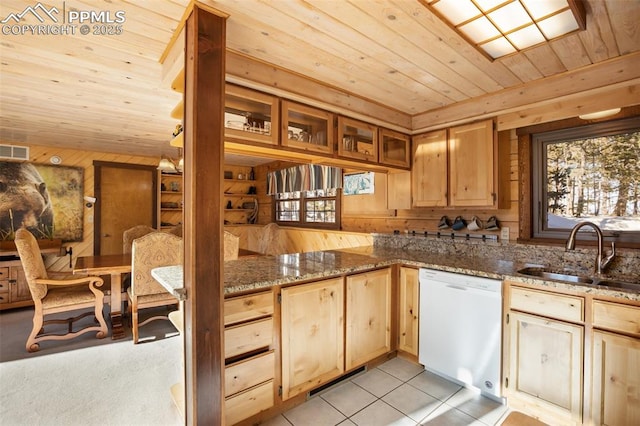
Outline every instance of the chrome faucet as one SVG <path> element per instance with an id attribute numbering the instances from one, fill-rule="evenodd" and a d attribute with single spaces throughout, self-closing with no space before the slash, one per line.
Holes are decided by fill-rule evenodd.
<path id="1" fill-rule="evenodd" d="M 584 226 L 589 226 L 593 228 L 597 234 L 598 244 L 598 250 L 595 265 L 595 272 L 599 275 L 606 269 L 615 257 L 615 242 L 612 242 L 612 252 L 607 257 L 603 259 L 604 251 L 604 247 L 603 234 L 600 228 L 595 223 L 584 221 L 576 224 L 571 231 L 566 244 L 566 250 L 574 250 L 575 248 L 576 238 L 578 230 Z"/>

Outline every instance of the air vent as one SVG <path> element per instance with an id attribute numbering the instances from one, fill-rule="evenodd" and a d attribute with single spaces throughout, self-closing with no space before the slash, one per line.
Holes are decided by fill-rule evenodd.
<path id="1" fill-rule="evenodd" d="M 25 160 L 29 160 L 29 148 L 22 146 L 4 145 L 0 145 L 0 158 L 4 159 Z"/>

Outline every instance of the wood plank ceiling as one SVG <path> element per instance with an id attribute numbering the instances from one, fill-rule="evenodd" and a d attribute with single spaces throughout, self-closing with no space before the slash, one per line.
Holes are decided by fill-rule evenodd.
<path id="1" fill-rule="evenodd" d="M 585 0 L 588 29 L 495 61 L 489 60 L 465 41 L 417 0 L 208 0 L 203 2 L 229 15 L 227 33 L 228 50 L 316 80 L 337 89 L 413 117 L 460 103 L 477 100 L 504 90 L 601 63 L 621 56 L 637 54 L 640 49 L 640 0 Z M 120 35 L 18 35 L 2 33 L 0 45 L 0 143 L 23 143 L 140 155 L 176 154 L 168 143 L 176 123 L 169 114 L 180 98 L 161 83 L 161 67 L 158 61 L 183 16 L 188 0 L 50 0 L 41 3 L 46 7 L 69 11 L 124 11 L 126 18 Z M 3 0 L 0 6 L 0 20 L 36 5 L 35 1 Z M 39 24 L 33 15 L 25 15 L 20 23 Z"/>

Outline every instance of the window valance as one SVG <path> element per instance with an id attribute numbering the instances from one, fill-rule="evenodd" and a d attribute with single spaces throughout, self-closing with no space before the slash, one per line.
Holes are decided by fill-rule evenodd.
<path id="1" fill-rule="evenodd" d="M 267 180 L 267 191 L 268 195 L 291 192 L 304 191 L 325 190 L 338 188 L 342 188 L 342 178 L 341 169 L 329 166 L 309 164 L 305 164 L 268 173 Z"/>

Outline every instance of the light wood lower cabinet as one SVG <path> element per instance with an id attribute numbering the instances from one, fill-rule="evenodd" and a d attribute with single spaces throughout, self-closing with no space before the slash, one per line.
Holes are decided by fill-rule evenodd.
<path id="1" fill-rule="evenodd" d="M 400 267 L 399 294 L 399 344 L 398 349 L 408 353 L 417 357 L 418 353 L 419 299 L 419 273 L 418 269 L 406 267 Z"/>
<path id="2" fill-rule="evenodd" d="M 584 303 L 582 298 L 515 287 L 511 287 L 505 333 L 506 343 L 504 394 L 510 407 L 526 412 L 549 424 L 562 425 L 582 424 L 583 396 L 584 326 L 551 318 L 555 315 L 572 318 L 578 322 L 583 318 L 583 309 Z"/>
<path id="3" fill-rule="evenodd" d="M 21 264 L 19 260 L 12 261 L 0 262 L 0 310 L 34 305 L 32 299 L 26 278 Z"/>
<path id="4" fill-rule="evenodd" d="M 360 366 L 390 351 L 391 319 L 391 267 L 367 272 L 284 288 L 281 293 L 282 399 L 286 400 L 326 383 L 340 376 L 346 371 Z"/>
<path id="5" fill-rule="evenodd" d="M 388 268 L 369 272 L 346 276 L 346 369 L 350 370 L 390 351 L 391 319 L 391 283 L 392 279 L 391 268 Z"/>
<path id="6" fill-rule="evenodd" d="M 227 364 L 225 368 L 225 417 L 227 425 L 232 425 L 273 406 L 275 401 L 275 352 L 273 348 L 274 330 L 273 314 L 274 310 L 273 295 L 270 291 L 227 299 L 224 305 L 225 339 L 225 357 Z"/>
<path id="7" fill-rule="evenodd" d="M 558 421 L 562 419 L 563 424 L 580 424 L 582 416 L 582 385 L 583 327 L 571 324 L 527 314 L 512 312 L 509 319 L 510 347 L 510 365 L 508 379 L 508 398 L 510 406 L 514 406 L 514 401 L 528 407 L 535 407 L 535 411 L 542 413 L 542 421 Z M 549 418 L 543 417 L 547 413 Z"/>
<path id="8" fill-rule="evenodd" d="M 344 371 L 344 279 L 340 277 L 309 284 L 303 284 L 282 289 L 281 298 L 282 399 L 286 400 L 341 375 Z"/>
<path id="9" fill-rule="evenodd" d="M 594 330 L 593 339 L 591 410 L 591 420 L 594 425 L 640 425 L 640 307 L 595 300 L 593 304 L 593 319 L 594 327 L 600 327 L 611 331 Z M 630 335 L 618 334 L 625 333 Z"/>

